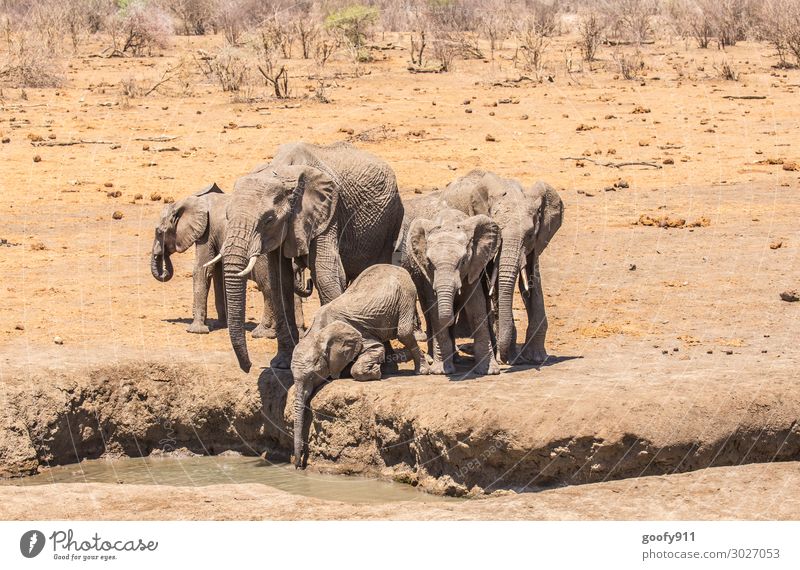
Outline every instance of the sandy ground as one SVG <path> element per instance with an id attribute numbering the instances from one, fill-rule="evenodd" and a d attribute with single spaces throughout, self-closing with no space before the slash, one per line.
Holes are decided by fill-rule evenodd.
<path id="1" fill-rule="evenodd" d="M 302 497 L 261 485 L 217 485 L 205 487 L 175 487 L 136 485 L 80 484 L 57 484 L 38 487 L 0 487 L 0 517 L 4 520 L 287 520 L 324 520 L 377 519 L 400 520 L 780 520 L 796 520 L 800 515 L 800 501 L 794 491 L 800 482 L 798 463 L 773 463 L 708 469 L 685 474 L 643 478 L 562 488 L 533 494 L 501 496 L 444 503 L 403 502 L 379 504 L 352 504 Z"/>
<path id="2" fill-rule="evenodd" d="M 0 273 L 0 381 L 7 389 L 35 375 L 124 361 L 160 358 L 191 362 L 209 371 L 237 366 L 224 330 L 200 337 L 183 332 L 191 317 L 191 253 L 173 257 L 177 276 L 168 284 L 157 283 L 149 274 L 148 261 L 153 229 L 165 197 L 179 198 L 213 181 L 228 191 L 236 177 L 268 158 L 280 142 L 303 140 L 324 143 L 347 138 L 390 161 L 406 197 L 440 187 L 477 166 L 527 181 L 543 179 L 557 186 L 566 205 L 565 223 L 541 260 L 550 324 L 548 350 L 558 359 L 541 370 L 506 370 L 498 383 L 488 379 L 451 387 L 480 402 L 538 398 L 519 419 L 547 417 L 551 404 L 569 400 L 568 417 L 585 419 L 587 431 L 615 430 L 635 399 L 605 400 L 598 414 L 597 394 L 645 390 L 652 381 L 668 401 L 690 406 L 696 391 L 713 391 L 739 404 L 704 408 L 710 432 L 721 423 L 735 427 L 742 409 L 753 406 L 768 419 L 772 409 L 759 399 L 776 383 L 783 387 L 798 377 L 798 304 L 780 301 L 779 292 L 800 286 L 798 248 L 798 173 L 789 163 L 800 160 L 796 144 L 800 71 L 776 71 L 768 48 L 746 42 L 729 49 L 726 56 L 742 74 L 740 82 L 723 81 L 715 76 L 722 53 L 660 42 L 646 48 L 647 74 L 640 82 L 617 79 L 608 52 L 589 70 L 555 74 L 553 83 L 506 82 L 518 76 L 504 50 L 495 62 L 458 62 L 456 73 L 416 76 L 405 71 L 406 52 L 389 49 L 357 79 L 343 61 L 331 66 L 330 105 L 306 97 L 315 82 L 301 78 L 304 62 L 293 62 L 295 100 L 237 102 L 193 73 L 184 89 L 176 85 L 145 98 L 125 99 L 118 82 L 132 76 L 145 85 L 154 83 L 165 69 L 218 38 L 175 38 L 175 47 L 161 57 L 130 59 L 72 58 L 68 86 L 52 89 L 4 90 L 0 120 L 3 183 L 0 195 Z M 635 224 L 644 215 L 711 221 L 705 227 L 665 229 Z M 585 155 L 599 162 L 648 161 L 662 166 L 613 168 L 561 158 Z M 253 364 L 266 367 L 275 344 L 251 340 Z M 415 397 L 436 401 L 442 378 L 416 385 Z M 45 141 L 89 140 L 116 143 L 34 148 L 39 136 Z M 758 518 L 763 511 L 733 492 L 743 510 L 734 516 Z M 255 322 L 261 311 L 260 294 L 253 290 L 247 315 Z M 747 479 L 738 467 L 720 471 L 722 478 Z M 704 487 L 696 500 L 712 503 L 722 499 Z M 604 191 L 622 176 L 630 187 Z M 553 491 L 553 496 L 584 492 L 588 487 Z M 612 497 L 610 487 L 598 486 L 597 499 Z M 178 137 L 168 142 L 138 141 L 163 135 Z M 553 57 L 572 40 L 558 38 Z M 637 411 L 642 415 L 661 413 L 657 406 Z M 255 369 L 242 383 L 254 383 L 260 371 Z M 778 496 L 773 485 L 763 495 Z M 765 99 L 729 99 L 756 95 Z"/>

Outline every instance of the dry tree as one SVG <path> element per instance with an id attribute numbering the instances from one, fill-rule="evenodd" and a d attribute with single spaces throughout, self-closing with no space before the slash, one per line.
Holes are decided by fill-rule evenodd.
<path id="1" fill-rule="evenodd" d="M 591 62 L 595 60 L 597 51 L 603 39 L 605 25 L 598 13 L 593 10 L 586 10 L 579 14 L 578 24 L 577 26 L 579 37 L 579 46 L 582 57 L 587 62 Z"/>

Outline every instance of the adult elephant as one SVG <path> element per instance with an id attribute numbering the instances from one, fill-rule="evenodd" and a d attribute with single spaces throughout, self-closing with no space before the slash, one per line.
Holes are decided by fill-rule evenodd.
<path id="1" fill-rule="evenodd" d="M 442 201 L 470 216 L 481 214 L 487 215 L 498 224 L 501 234 L 501 246 L 495 261 L 496 282 L 493 286 L 494 302 L 497 312 L 497 346 L 500 359 L 508 363 L 523 362 L 541 364 L 548 358 L 545 346 L 547 323 L 539 266 L 539 257 L 562 224 L 563 202 L 553 187 L 543 182 L 538 182 L 526 189 L 519 182 L 480 170 L 474 170 L 450 184 L 441 193 Z M 524 348 L 518 354 L 516 346 L 516 330 L 512 312 L 514 288 L 518 277 L 520 290 L 526 309 L 528 320 Z"/>
<path id="2" fill-rule="evenodd" d="M 293 143 L 280 146 L 273 160 L 236 181 L 227 215 L 229 227 L 222 253 L 230 338 L 240 366 L 246 373 L 251 367 L 243 326 L 245 314 L 245 277 L 250 273 L 259 255 L 268 255 L 271 297 L 276 313 L 277 353 L 269 365 L 274 368 L 289 368 L 298 333 L 292 308 L 293 261 L 297 266 L 310 268 L 312 281 L 323 305 L 338 297 L 349 283 L 370 265 L 391 262 L 392 248 L 402 223 L 403 211 L 393 171 L 385 162 L 346 143 L 321 146 L 304 143 Z"/>
<path id="3" fill-rule="evenodd" d="M 150 266 L 153 277 L 161 282 L 167 282 L 174 276 L 171 254 L 184 252 L 194 245 L 195 253 L 193 272 L 193 319 L 186 331 L 191 333 L 207 334 L 210 330 L 207 320 L 207 302 L 212 278 L 214 283 L 215 303 L 219 328 L 227 327 L 227 319 L 222 266 L 211 267 L 225 240 L 228 223 L 226 213 L 230 198 L 215 183 L 207 187 L 181 200 L 164 206 L 157 226 L 151 251 Z M 262 257 L 252 270 L 251 279 L 257 283 L 264 296 L 264 310 L 261 322 L 252 333 L 253 338 L 275 338 L 274 319 L 269 296 L 269 285 L 266 259 Z M 296 268 L 295 287 L 298 295 L 309 297 L 310 291 L 307 284 L 303 282 L 303 274 L 301 268 Z M 299 302 L 296 320 L 303 323 L 302 308 Z"/>

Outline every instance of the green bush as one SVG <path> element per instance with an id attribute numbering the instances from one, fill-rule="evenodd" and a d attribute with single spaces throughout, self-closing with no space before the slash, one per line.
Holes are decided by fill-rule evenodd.
<path id="1" fill-rule="evenodd" d="M 377 8 L 363 5 L 352 5 L 332 13 L 325 18 L 325 25 L 326 29 L 337 32 L 342 35 L 347 42 L 357 49 L 363 46 L 369 26 L 376 22 L 379 12 Z"/>

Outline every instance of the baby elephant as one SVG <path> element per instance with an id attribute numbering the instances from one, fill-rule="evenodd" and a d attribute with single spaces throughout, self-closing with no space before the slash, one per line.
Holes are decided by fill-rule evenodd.
<path id="1" fill-rule="evenodd" d="M 377 380 L 381 378 L 381 366 L 385 358 L 384 343 L 396 338 L 411 352 L 416 374 L 428 374 L 428 369 L 413 335 L 416 307 L 416 288 L 406 269 L 390 265 L 379 264 L 370 267 L 360 274 L 344 293 L 319 309 L 310 328 L 294 349 L 291 366 L 295 386 L 294 435 L 295 466 L 303 468 L 303 436 L 305 408 L 313 391 L 329 378 L 337 379 L 348 364 L 352 363 L 350 373 L 354 380 Z"/>
<path id="2" fill-rule="evenodd" d="M 473 371 L 479 374 L 499 374 L 499 367 L 494 357 L 490 335 L 489 308 L 485 291 L 480 277 L 487 265 L 496 255 L 499 245 L 500 228 L 486 215 L 477 215 L 470 217 L 460 211 L 444 208 L 432 220 L 420 217 L 410 223 L 405 241 L 403 264 L 409 271 L 416 285 L 426 322 L 430 353 L 433 358 L 432 373 L 450 374 L 455 372 L 453 357 L 455 352 L 456 318 L 460 319 L 458 330 L 466 329 L 466 335 L 474 338 L 475 365 Z"/>

